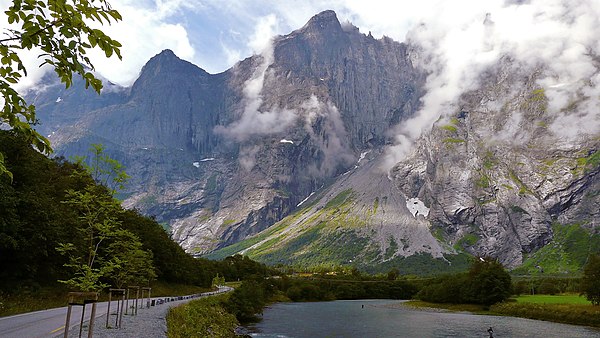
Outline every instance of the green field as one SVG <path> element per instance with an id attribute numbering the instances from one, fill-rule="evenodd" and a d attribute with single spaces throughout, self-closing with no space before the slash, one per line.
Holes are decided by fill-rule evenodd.
<path id="1" fill-rule="evenodd" d="M 525 295 L 519 296 L 515 298 L 518 303 L 524 303 L 547 304 L 585 304 L 583 305 L 592 304 L 584 296 L 580 296 L 576 294 L 567 294 L 565 295 Z"/>

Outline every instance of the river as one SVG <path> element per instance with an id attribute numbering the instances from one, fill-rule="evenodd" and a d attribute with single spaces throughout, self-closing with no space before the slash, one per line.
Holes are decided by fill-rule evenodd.
<path id="1" fill-rule="evenodd" d="M 265 309 L 262 321 L 247 327 L 251 336 L 256 337 L 300 338 L 305 337 L 358 337 L 362 338 L 379 337 L 489 337 L 487 330 L 492 326 L 494 338 L 514 337 L 525 338 L 530 337 L 541 338 L 572 338 L 583 337 L 587 338 L 600 337 L 600 329 L 519 318 L 444 312 L 432 310 L 413 309 L 402 305 L 400 300 L 348 300 L 342 301 L 303 303 L 277 303 Z"/>

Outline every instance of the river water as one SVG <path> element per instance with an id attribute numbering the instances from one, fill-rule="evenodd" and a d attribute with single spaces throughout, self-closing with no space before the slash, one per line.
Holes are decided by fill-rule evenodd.
<path id="1" fill-rule="evenodd" d="M 265 309 L 263 313 L 263 320 L 247 328 L 251 336 L 256 337 L 300 338 L 305 337 L 358 337 L 362 338 L 379 337 L 489 337 L 487 330 L 492 326 L 494 338 L 515 337 L 522 338 L 533 337 L 556 338 L 600 337 L 600 329 L 518 318 L 443 312 L 428 310 L 414 309 L 404 306 L 398 300 L 354 300 L 350 301 L 316 302 L 312 303 L 277 303 Z"/>

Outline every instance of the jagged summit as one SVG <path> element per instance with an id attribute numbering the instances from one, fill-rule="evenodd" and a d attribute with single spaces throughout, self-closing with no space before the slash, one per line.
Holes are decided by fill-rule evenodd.
<path id="1" fill-rule="evenodd" d="M 313 16 L 299 31 L 306 32 L 315 32 L 338 31 L 342 31 L 342 28 L 336 14 L 333 10 L 327 10 Z"/>
<path id="2" fill-rule="evenodd" d="M 162 73 L 168 73 L 173 72 L 181 74 L 181 73 L 188 72 L 203 74 L 208 75 L 206 71 L 199 67 L 187 61 L 180 59 L 171 49 L 165 49 L 150 59 L 142 69 L 141 71 L 140 78 L 148 73 L 156 75 Z"/>
<path id="3" fill-rule="evenodd" d="M 177 85 L 184 79 L 205 78 L 211 76 L 205 70 L 187 61 L 183 60 L 176 56 L 174 52 L 170 49 L 166 49 L 161 52 L 150 59 L 143 67 L 138 78 L 133 85 L 131 94 L 135 95 L 146 89 L 139 89 L 150 86 L 154 83 L 171 83 Z"/>

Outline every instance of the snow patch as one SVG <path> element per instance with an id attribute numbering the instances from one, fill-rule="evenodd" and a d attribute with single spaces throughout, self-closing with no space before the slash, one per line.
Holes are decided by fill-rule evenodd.
<path id="1" fill-rule="evenodd" d="M 419 215 L 426 217 L 428 216 L 430 209 L 431 208 L 426 207 L 424 203 L 418 198 L 415 198 L 417 197 L 406 200 L 406 205 L 409 211 L 415 218 Z"/>
<path id="2" fill-rule="evenodd" d="M 298 202 L 297 207 L 301 206 L 303 204 L 312 196 L 313 196 L 315 192 L 311 192 L 311 194 L 299 203 Z"/>
<path id="3" fill-rule="evenodd" d="M 357 162 L 358 165 L 365 157 L 369 152 L 370 154 L 370 149 L 369 151 L 363 152 L 361 154 Z"/>
<path id="4" fill-rule="evenodd" d="M 368 153 L 370 153 L 370 149 L 369 151 L 363 152 L 361 154 L 355 166 L 354 165 L 354 169 L 357 169 L 358 168 L 361 161 L 365 158 Z"/>
<path id="5" fill-rule="evenodd" d="M 197 168 L 201 167 L 200 166 L 200 162 L 193 162 L 193 164 L 192 165 Z"/>
<path id="6" fill-rule="evenodd" d="M 205 158 L 203 159 L 202 159 L 198 162 L 202 162 L 213 161 L 216 159 L 214 158 Z"/>
<path id="7" fill-rule="evenodd" d="M 56 100 L 55 102 L 58 103 L 64 100 L 59 96 Z"/>
<path id="8" fill-rule="evenodd" d="M 294 144 L 294 142 L 292 140 L 282 139 L 281 138 L 280 143 L 285 143 Z"/>

